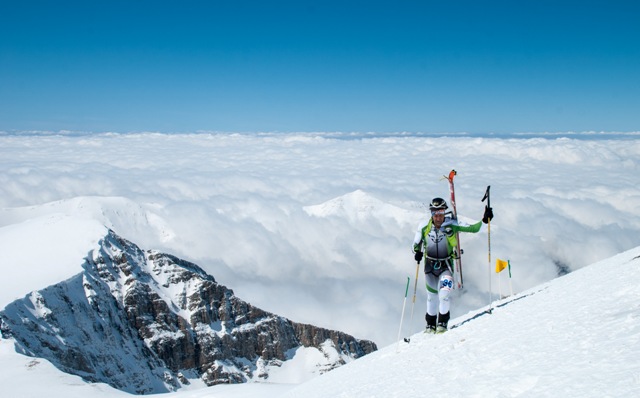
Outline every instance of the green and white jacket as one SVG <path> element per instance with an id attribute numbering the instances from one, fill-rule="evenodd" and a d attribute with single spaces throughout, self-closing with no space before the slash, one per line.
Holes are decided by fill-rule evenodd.
<path id="1" fill-rule="evenodd" d="M 434 228 L 432 219 L 430 217 L 427 222 L 421 225 L 414 238 L 413 247 L 414 253 L 420 251 L 425 254 L 425 258 L 432 259 L 439 259 L 443 260 L 451 257 L 458 244 L 456 237 L 456 232 L 463 232 L 476 233 L 480 231 L 482 227 L 482 221 L 467 226 L 459 225 L 456 220 L 449 218 L 444 221 L 440 228 Z"/>

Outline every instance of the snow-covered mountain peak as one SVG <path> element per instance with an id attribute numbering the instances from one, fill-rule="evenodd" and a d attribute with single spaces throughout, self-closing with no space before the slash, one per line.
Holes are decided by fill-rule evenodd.
<path id="1" fill-rule="evenodd" d="M 304 207 L 304 210 L 310 215 L 318 217 L 342 217 L 352 222 L 360 222 L 365 221 L 371 218 L 387 218 L 394 219 L 400 223 L 405 222 L 415 223 L 416 213 L 382 201 L 370 194 L 360 189 L 354 191 L 330 200 L 321 204 Z"/>
<path id="2" fill-rule="evenodd" d="M 4 225 L 54 214 L 62 214 L 76 218 L 94 220 L 126 236 L 146 236 L 140 231 L 152 232 L 160 242 L 165 242 L 174 238 L 175 234 L 158 212 L 158 205 L 143 205 L 123 197 L 81 196 L 33 206 L 0 209 L 0 219 Z"/>
<path id="3" fill-rule="evenodd" d="M 85 257 L 107 233 L 107 228 L 97 220 L 55 213 L 56 214 L 35 215 L 25 221 L 0 228 L 0 272 L 3 278 L 12 283 L 5 283 L 0 291 L 0 308 L 32 291 L 57 283 L 79 273 Z"/>
<path id="4" fill-rule="evenodd" d="M 170 255 L 155 251 L 145 251 L 110 230 L 89 253 L 80 272 L 66 280 L 29 294 L 9 304 L 0 313 L 0 330 L 4 339 L 14 339 L 17 352 L 49 360 L 58 368 L 93 382 L 103 382 L 124 391 L 141 394 L 174 391 L 196 379 L 208 385 L 268 379 L 272 370 L 286 367 L 288 361 L 298 358 L 296 364 L 303 363 L 307 379 L 376 350 L 375 344 L 343 333 L 294 322 L 251 305 L 235 296 L 233 291 L 219 284 L 198 266 Z"/>

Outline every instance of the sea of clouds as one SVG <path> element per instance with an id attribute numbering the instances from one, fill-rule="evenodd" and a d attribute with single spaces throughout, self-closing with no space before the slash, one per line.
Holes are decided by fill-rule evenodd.
<path id="1" fill-rule="evenodd" d="M 448 185 L 442 176 L 457 169 L 456 192 L 459 218 L 469 223 L 480 220 L 485 203 L 480 202 L 489 184 L 495 218 L 489 231 L 461 235 L 465 288 L 454 295 L 452 317 L 488 304 L 492 296 L 508 291 L 506 274 L 491 279 L 493 293 L 489 294 L 489 246 L 492 257 L 511 260 L 514 292 L 521 291 L 640 244 L 640 141 L 637 134 L 570 134 L 499 138 L 400 134 L 286 133 L 239 134 L 223 133 L 164 134 L 156 133 L 84 133 L 0 132 L 0 229 L 46 214 L 73 214 L 96 218 L 143 248 L 163 250 L 196 263 L 242 298 L 257 306 L 298 321 L 340 330 L 387 345 L 396 339 L 407 279 L 411 277 L 411 296 L 416 267 L 411 250 L 412 239 L 433 196 L 449 197 Z M 413 330 L 422 328 L 425 308 L 424 279 L 420 272 Z M 25 242 L 25 250 L 39 242 Z M 609 271 L 603 270 L 603 284 Z"/>

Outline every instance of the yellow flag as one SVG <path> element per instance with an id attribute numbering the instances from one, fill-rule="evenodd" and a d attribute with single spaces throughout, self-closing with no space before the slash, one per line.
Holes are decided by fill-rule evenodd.
<path id="1" fill-rule="evenodd" d="M 496 267 L 495 271 L 496 273 L 500 273 L 503 270 L 508 266 L 508 262 L 500 259 L 496 259 Z"/>

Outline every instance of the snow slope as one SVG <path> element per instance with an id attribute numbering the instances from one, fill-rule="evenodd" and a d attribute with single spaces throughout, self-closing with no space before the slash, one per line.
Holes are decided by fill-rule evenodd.
<path id="1" fill-rule="evenodd" d="M 590 397 L 595 396 L 638 396 L 640 390 L 640 246 L 497 303 L 491 314 L 470 314 L 451 323 L 461 325 L 442 335 L 414 334 L 409 343 L 394 344 L 323 376 L 319 377 L 292 390 L 284 397 L 409 397 L 435 395 L 470 397 L 558 396 Z"/>
<path id="2" fill-rule="evenodd" d="M 85 257 L 107 233 L 107 228 L 99 222 L 88 218 L 81 218 L 60 213 L 46 214 L 23 222 L 0 227 L 0 274 L 3 280 L 0 291 L 0 307 L 3 308 L 9 303 L 24 296 L 31 291 L 40 289 L 59 282 L 79 273 Z"/>
<path id="3" fill-rule="evenodd" d="M 0 339 L 0 384 L 3 397 L 22 398 L 38 398 L 42 397 L 53 398 L 61 397 L 68 398 L 115 397 L 131 397 L 131 395 L 113 388 L 105 384 L 90 384 L 83 381 L 80 377 L 67 374 L 60 371 L 47 360 L 29 357 L 16 353 L 11 340 Z"/>

